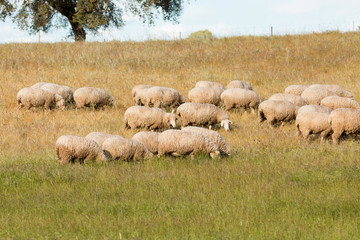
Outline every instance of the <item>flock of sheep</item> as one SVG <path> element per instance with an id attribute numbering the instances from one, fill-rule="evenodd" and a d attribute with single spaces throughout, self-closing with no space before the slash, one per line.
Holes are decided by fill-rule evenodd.
<path id="1" fill-rule="evenodd" d="M 131 128 L 135 129 L 140 128 L 148 130 L 135 134 L 130 140 L 121 136 L 98 132 L 93 132 L 84 137 L 66 135 L 59 138 L 56 142 L 56 151 L 60 163 L 64 164 L 72 162 L 87 162 L 95 159 L 97 163 L 112 160 L 129 160 L 152 159 L 154 155 L 163 156 L 167 154 L 175 156 L 192 155 L 201 152 L 207 153 L 212 157 L 226 156 L 230 155 L 230 151 L 221 135 L 212 129 L 218 125 L 229 131 L 232 123 L 225 111 L 235 108 L 250 109 L 254 114 L 257 109 L 259 122 L 267 121 L 273 127 L 295 120 L 298 133 L 307 139 L 311 134 L 319 134 L 322 141 L 331 134 L 334 143 L 338 143 L 341 135 L 357 134 L 360 130 L 360 104 L 353 99 L 354 95 L 337 85 L 292 85 L 286 88 L 284 93 L 276 93 L 263 103 L 249 82 L 234 80 L 228 84 L 226 88 L 220 83 L 205 81 L 197 82 L 194 88 L 189 91 L 188 96 L 189 103 L 176 89 L 146 85 L 136 85 L 132 90 L 132 95 L 135 105 L 128 108 L 125 112 L 124 117 L 125 129 Z M 42 107 L 46 109 L 54 109 L 56 105 L 63 109 L 68 106 L 74 105 L 78 108 L 88 107 L 99 108 L 106 106 L 113 107 L 114 99 L 105 91 L 98 88 L 85 87 L 77 89 L 74 93 L 69 87 L 50 83 L 41 82 L 30 87 L 21 89 L 17 94 L 18 108 Z M 181 124 L 181 130 L 177 129 L 177 119 Z M 164 109 L 173 110 L 170 114 Z"/>

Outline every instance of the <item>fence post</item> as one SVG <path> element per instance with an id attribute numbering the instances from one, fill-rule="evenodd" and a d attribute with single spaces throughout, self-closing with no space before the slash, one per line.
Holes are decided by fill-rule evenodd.
<path id="1" fill-rule="evenodd" d="M 271 36 L 273 36 L 273 26 L 271 26 Z"/>

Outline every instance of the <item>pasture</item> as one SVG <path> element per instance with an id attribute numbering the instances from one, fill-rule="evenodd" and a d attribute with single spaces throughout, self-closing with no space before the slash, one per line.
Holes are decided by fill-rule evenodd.
<path id="1" fill-rule="evenodd" d="M 285 89 L 288 85 L 322 83 L 337 84 L 352 92 L 360 102 L 360 33 L 330 33 L 274 37 L 239 37 L 216 39 L 209 41 L 170 41 L 32 44 L 0 44 L 0 239 L 358 239 L 360 233 L 360 146 L 357 140 L 349 139 L 334 146 L 331 141 L 321 144 L 319 138 L 309 142 L 297 137 L 294 123 L 273 130 L 266 124 L 259 125 L 256 115 L 230 110 L 230 118 L 236 126 L 231 132 L 219 131 L 233 152 L 231 157 L 214 160 L 204 156 L 177 158 L 168 157 L 137 163 L 115 162 L 99 165 L 59 165 L 56 160 L 55 141 L 59 136 L 67 134 L 83 136 L 93 131 L 101 131 L 131 138 L 136 130 L 124 130 L 123 117 L 125 110 L 132 105 L 131 88 L 138 83 L 176 88 L 184 97 L 199 80 L 217 81 L 225 85 L 233 79 L 248 80 L 262 100 Z M 116 99 L 114 109 L 94 110 L 17 111 L 16 94 L 18 90 L 41 81 L 70 86 L 74 90 L 82 86 L 102 87 Z"/>

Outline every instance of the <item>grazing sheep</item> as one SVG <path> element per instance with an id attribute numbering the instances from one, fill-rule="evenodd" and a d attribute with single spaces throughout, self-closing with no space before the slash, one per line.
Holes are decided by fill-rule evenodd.
<path id="1" fill-rule="evenodd" d="M 341 97 L 354 98 L 353 94 L 351 92 L 347 91 L 338 85 L 332 84 L 314 84 L 309 87 L 318 87 L 323 88 L 335 93 L 337 95 Z"/>
<path id="2" fill-rule="evenodd" d="M 354 134 L 358 134 L 360 131 L 360 110 L 349 108 L 339 108 L 337 109 L 332 111 L 329 117 L 329 122 L 331 125 L 333 131 L 332 138 L 334 144 L 337 144 L 342 134 L 349 135 Z"/>
<path id="3" fill-rule="evenodd" d="M 185 102 L 185 98 L 176 90 L 172 88 L 161 87 L 153 86 L 155 87 L 145 88 L 141 89 L 137 91 L 137 96 L 138 100 L 137 101 L 146 106 L 150 107 L 154 107 L 158 108 L 163 107 L 176 107 Z"/>
<path id="4" fill-rule="evenodd" d="M 345 97 L 333 96 L 328 96 L 330 97 L 326 97 L 321 101 L 321 105 L 331 108 L 333 110 L 337 109 L 338 108 L 347 108 L 360 109 L 360 104 L 354 100 L 350 98 Z"/>
<path id="5" fill-rule="evenodd" d="M 131 128 L 148 128 L 154 130 L 159 129 L 170 128 L 170 126 L 176 128 L 176 118 L 175 114 L 171 113 L 167 113 L 161 109 L 157 108 L 153 108 L 142 106 L 132 106 L 125 111 L 124 117 L 125 127 L 126 129 Z"/>
<path id="6" fill-rule="evenodd" d="M 142 89 L 146 89 L 152 87 L 151 85 L 135 85 L 132 89 L 132 96 L 134 101 L 136 105 L 140 105 L 141 106 L 145 104 L 141 102 L 141 96 L 139 92 L 141 92 Z"/>
<path id="7" fill-rule="evenodd" d="M 158 144 L 159 146 L 158 138 L 160 134 L 161 133 L 156 132 L 142 131 L 144 132 L 139 132 L 135 134 L 132 138 L 134 140 L 141 142 L 148 150 L 154 154 L 157 154 L 158 152 Z"/>
<path id="8" fill-rule="evenodd" d="M 322 99 L 329 96 L 334 96 L 337 94 L 333 92 L 324 88 L 316 87 L 310 87 L 306 89 L 305 89 L 301 96 L 305 101 L 308 104 L 316 105 L 320 105 Z"/>
<path id="9" fill-rule="evenodd" d="M 216 82 L 206 81 L 200 81 L 196 83 L 195 87 L 205 87 L 216 88 L 220 88 L 225 90 L 225 87 L 221 84 Z"/>
<path id="10" fill-rule="evenodd" d="M 168 130 L 161 133 L 158 138 L 159 142 L 158 155 L 160 157 L 166 154 L 171 154 L 174 156 L 179 156 L 189 154 L 192 156 L 199 152 L 204 152 L 210 155 L 212 158 L 216 156 L 220 156 L 220 152 L 217 146 L 208 138 L 202 135 L 197 133 L 184 131 L 180 130 Z"/>
<path id="11" fill-rule="evenodd" d="M 198 126 L 208 126 L 212 127 L 212 125 L 219 123 L 223 126 L 226 131 L 230 130 L 229 126 L 232 122 L 229 120 L 229 116 L 225 113 L 219 108 L 212 104 L 192 103 L 185 103 L 180 105 L 176 112 L 177 116 L 182 121 L 182 128 L 189 125 Z"/>
<path id="12" fill-rule="evenodd" d="M 87 163 L 92 160 L 96 160 L 96 162 L 104 162 L 108 161 L 107 157 L 105 156 L 103 152 L 95 141 L 82 137 L 67 135 L 65 135 L 58 138 L 55 145 L 56 149 L 57 156 L 60 164 L 75 163 L 73 162 Z"/>
<path id="13" fill-rule="evenodd" d="M 228 84 L 226 88 L 228 89 L 235 88 L 241 88 L 251 90 L 253 90 L 252 85 L 248 82 L 246 81 L 234 80 L 232 81 Z"/>
<path id="14" fill-rule="evenodd" d="M 307 105 L 300 107 L 298 110 L 297 116 L 298 115 L 303 112 L 308 111 L 324 113 L 328 113 L 330 114 L 332 110 L 329 108 L 325 106 L 317 105 Z"/>
<path id="15" fill-rule="evenodd" d="M 306 88 L 307 90 L 308 86 L 306 85 L 292 85 L 288 86 L 285 90 L 285 93 L 288 94 L 292 94 L 294 95 L 301 96 L 301 95 Z"/>
<path id="16" fill-rule="evenodd" d="M 22 88 L 17 94 L 18 110 L 24 107 L 27 109 L 29 109 L 33 107 L 43 107 L 46 109 L 54 109 L 57 104 L 60 108 L 64 109 L 65 107 L 64 99 L 59 95 L 46 90 L 40 89 L 26 88 Z"/>
<path id="17" fill-rule="evenodd" d="M 32 86 L 31 87 L 31 88 L 38 89 L 42 87 L 44 85 L 49 83 L 46 82 L 39 82 L 37 83 Z"/>
<path id="18" fill-rule="evenodd" d="M 302 134 L 305 139 L 308 139 L 309 135 L 312 134 L 320 134 L 321 138 L 321 141 L 325 141 L 323 140 L 328 136 L 331 131 L 331 126 L 329 122 L 329 119 L 330 113 L 328 112 L 303 111 L 303 112 L 297 115 L 295 124 L 297 128 L 299 137 Z"/>
<path id="19" fill-rule="evenodd" d="M 114 99 L 104 90 L 99 88 L 87 87 L 83 87 L 78 89 L 74 92 L 74 99 L 76 103 L 76 107 L 79 108 L 88 107 L 97 108 L 101 108 L 105 106 L 110 106 L 111 108 L 114 104 Z"/>
<path id="20" fill-rule="evenodd" d="M 200 127 L 195 127 L 189 126 L 181 129 L 182 131 L 193 132 L 200 134 L 210 139 L 213 143 L 217 145 L 221 154 L 226 156 L 230 155 L 230 151 L 226 144 L 225 140 L 218 132 L 208 129 Z"/>
<path id="21" fill-rule="evenodd" d="M 70 87 L 66 86 L 62 86 L 57 84 L 49 83 L 44 83 L 46 84 L 42 84 L 40 88 L 41 89 L 47 90 L 55 94 L 57 94 L 61 96 L 64 100 L 67 105 L 75 103 L 74 102 L 73 93 Z"/>
<path id="22" fill-rule="evenodd" d="M 153 158 L 153 154 L 141 143 L 135 140 L 130 139 L 126 139 L 120 136 L 111 137 L 106 139 L 103 143 L 102 149 L 105 155 L 110 158 L 114 160 L 122 160 L 127 161 L 131 160 L 136 161 L 145 159 L 149 160 L 149 159 Z"/>
<path id="23" fill-rule="evenodd" d="M 118 135 L 107 134 L 109 133 L 97 132 L 93 132 L 89 133 L 89 134 L 85 136 L 85 138 L 90 139 L 94 141 L 98 144 L 101 149 L 102 147 L 103 142 L 107 139 L 107 138 L 116 136 Z"/>
<path id="24" fill-rule="evenodd" d="M 300 96 L 295 95 L 291 94 L 282 93 L 279 93 L 272 95 L 268 100 L 288 101 L 292 103 L 296 106 L 301 107 L 305 105 L 306 105 L 306 103 L 304 99 Z"/>
<path id="25" fill-rule="evenodd" d="M 229 110 L 233 108 L 243 108 L 248 109 L 249 107 L 252 111 L 254 113 L 260 102 L 260 98 L 259 97 L 254 91 L 242 88 L 232 88 L 225 90 L 221 95 L 221 100 L 225 109 L 225 110 Z"/>
<path id="26" fill-rule="evenodd" d="M 218 106 L 220 105 L 221 99 L 220 97 L 224 90 L 221 88 L 198 87 L 197 87 L 192 89 L 191 89 L 188 94 L 188 97 L 190 102 L 199 103 L 209 103 Z"/>
<path id="27" fill-rule="evenodd" d="M 282 122 L 283 125 L 285 123 L 283 122 L 288 122 L 292 120 L 295 120 L 297 113 L 298 107 L 288 101 L 267 100 L 261 103 L 260 102 L 258 113 L 259 121 L 260 123 L 266 120 L 270 125 L 271 126 L 275 125 L 278 123 Z"/>

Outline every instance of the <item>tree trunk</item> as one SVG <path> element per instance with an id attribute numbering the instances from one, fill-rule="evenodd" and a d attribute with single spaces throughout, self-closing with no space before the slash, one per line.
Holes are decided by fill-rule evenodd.
<path id="1" fill-rule="evenodd" d="M 75 22 L 70 22 L 73 32 L 75 38 L 75 42 L 84 42 L 86 39 L 86 33 L 83 27 L 79 24 Z"/>

